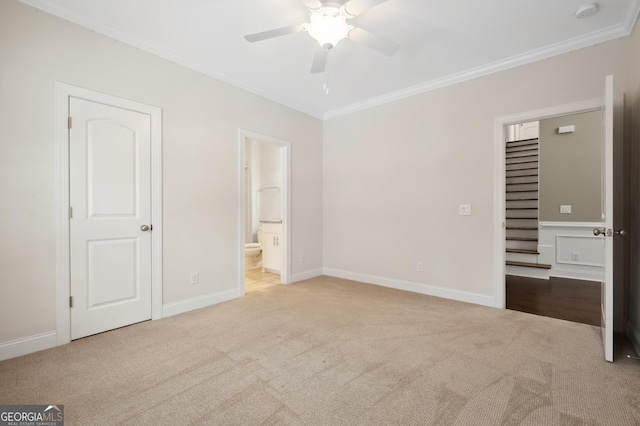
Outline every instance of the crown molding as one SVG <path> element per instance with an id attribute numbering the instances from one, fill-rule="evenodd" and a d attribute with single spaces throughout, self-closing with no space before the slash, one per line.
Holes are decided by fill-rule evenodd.
<path id="1" fill-rule="evenodd" d="M 262 89 L 238 80 L 195 59 L 179 53 L 166 46 L 146 40 L 92 20 L 51 3 L 46 0 L 19 0 L 20 2 L 107 36 L 203 74 L 307 115 L 324 121 L 395 101 L 432 91 L 463 82 L 492 74 L 612 40 L 629 36 L 633 31 L 640 12 L 640 0 L 631 0 L 627 11 L 620 24 L 612 26 L 581 36 L 477 67 L 439 78 L 417 85 L 325 112 L 300 104 L 271 91 Z"/>
<path id="2" fill-rule="evenodd" d="M 96 33 L 101 34 L 154 55 L 238 88 L 254 94 L 309 116 L 322 120 L 322 112 L 307 107 L 280 96 L 270 91 L 261 89 L 236 79 L 226 74 L 214 69 L 191 57 L 183 55 L 168 47 L 122 31 L 114 27 L 106 25 L 51 3 L 46 0 L 17 0 L 23 3 L 72 23 L 82 26 Z"/>
<path id="3" fill-rule="evenodd" d="M 428 92 L 509 69 L 524 65 L 609 41 L 629 36 L 633 31 L 640 12 L 640 0 L 633 0 L 621 24 L 609 27 L 578 37 L 572 38 L 560 43 L 553 44 L 518 55 L 437 79 L 347 106 L 327 112 L 322 116 L 323 120 L 327 120 L 388 103 Z"/>

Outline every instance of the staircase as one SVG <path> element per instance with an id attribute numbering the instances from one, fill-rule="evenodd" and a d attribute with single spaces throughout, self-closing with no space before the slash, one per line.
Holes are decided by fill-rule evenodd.
<path id="1" fill-rule="evenodd" d="M 531 139 L 514 141 L 506 143 L 506 274 L 511 275 L 526 276 L 540 278 L 548 278 L 548 271 L 552 265 L 538 263 L 538 199 L 538 139 Z"/>

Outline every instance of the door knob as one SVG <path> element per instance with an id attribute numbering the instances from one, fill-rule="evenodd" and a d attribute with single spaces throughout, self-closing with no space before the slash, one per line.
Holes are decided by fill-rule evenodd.
<path id="1" fill-rule="evenodd" d="M 146 232 L 144 231 L 149 231 L 151 229 L 149 225 L 141 225 L 140 228 L 141 231 Z"/>
<path id="2" fill-rule="evenodd" d="M 622 229 L 620 230 L 614 230 L 614 234 L 622 237 L 626 236 L 627 233 L 626 230 Z"/>
<path id="3" fill-rule="evenodd" d="M 602 235 L 606 235 L 606 228 L 598 229 L 600 228 L 595 228 L 593 229 L 593 233 L 595 236 Z"/>

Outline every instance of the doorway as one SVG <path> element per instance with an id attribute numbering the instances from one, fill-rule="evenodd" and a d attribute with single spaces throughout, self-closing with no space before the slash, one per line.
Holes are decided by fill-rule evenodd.
<path id="1" fill-rule="evenodd" d="M 288 219 L 290 210 L 290 142 L 253 132 L 240 130 L 239 144 L 240 148 L 240 160 L 239 175 L 241 224 L 239 229 L 240 265 L 240 280 L 243 294 L 253 291 L 266 289 L 275 285 L 289 283 L 290 245 L 290 228 Z"/>
<path id="2" fill-rule="evenodd" d="M 602 123 L 603 147 L 602 176 L 602 212 L 601 221 L 602 225 L 592 229 L 592 235 L 601 236 L 604 254 L 602 264 L 604 270 L 601 285 L 601 326 L 604 354 L 606 361 L 613 361 L 614 304 L 619 306 L 620 298 L 614 303 L 614 288 L 624 286 L 623 278 L 627 267 L 622 259 L 621 241 L 618 237 L 615 245 L 613 235 L 624 236 L 624 230 L 614 228 L 614 223 L 622 227 L 623 199 L 620 195 L 623 191 L 622 168 L 614 169 L 614 157 L 618 156 L 623 147 L 622 132 L 622 115 L 623 99 L 622 95 L 614 96 L 614 77 L 610 75 L 605 78 L 604 97 L 595 99 L 531 112 L 495 118 L 495 142 L 494 151 L 496 164 L 504 164 L 505 158 L 504 146 L 506 126 L 521 122 L 538 120 L 597 110 L 604 108 L 604 119 Z M 495 167 L 494 181 L 496 185 L 494 195 L 495 206 L 494 215 L 495 220 L 494 227 L 494 271 L 495 275 L 494 290 L 496 307 L 505 309 L 505 197 L 504 193 L 505 181 L 505 173 L 503 167 Z M 623 313 L 617 308 L 616 317 Z M 614 257 L 614 251 L 619 254 Z"/>
<path id="3" fill-rule="evenodd" d="M 602 218 L 603 206 L 601 201 L 602 163 L 602 109 L 550 118 L 534 122 L 508 126 L 506 146 L 505 184 L 506 208 L 506 308 L 514 310 L 593 325 L 600 325 L 600 284 L 604 278 L 604 252 L 602 238 L 593 235 L 593 228 L 603 227 Z"/>
<path id="4" fill-rule="evenodd" d="M 495 249 L 494 258 L 496 275 L 495 280 L 494 294 L 497 307 L 506 308 L 506 287 L 505 283 L 506 269 L 506 238 L 507 234 L 506 197 L 505 191 L 507 180 L 505 164 L 506 164 L 506 155 L 505 142 L 508 138 L 509 126 L 532 122 L 579 113 L 600 110 L 602 106 L 602 99 L 592 99 L 592 100 L 537 110 L 496 118 L 495 123 L 495 164 L 503 166 L 497 166 L 495 180 L 496 184 L 494 197 L 496 209 L 495 238 Z"/>
<path id="5" fill-rule="evenodd" d="M 161 109 L 154 107 L 61 83 L 56 83 L 56 188 L 57 210 L 56 243 L 57 247 L 56 280 L 56 345 L 65 344 L 77 338 L 147 319 L 158 319 L 162 317 L 162 242 Z M 106 318 L 95 318 L 89 321 L 98 327 L 80 331 L 80 325 L 86 322 L 71 311 L 82 307 L 86 311 L 106 313 Z M 79 137 L 88 136 L 95 138 L 76 151 L 73 133 L 74 116 Z M 132 174 L 139 170 L 145 170 L 142 187 Z M 104 239 L 91 233 L 106 230 L 112 233 Z M 125 314 L 117 310 L 130 302 L 131 311 Z M 93 271 L 76 271 L 82 264 L 94 267 Z M 101 223 L 85 229 L 84 225 L 94 219 Z M 87 248 L 82 251 L 80 261 L 71 250 Z M 118 275 L 105 280 L 105 271 L 111 271 Z M 122 225 L 128 229 L 125 235 L 116 229 Z M 137 156 L 144 156 L 144 165 L 137 164 Z M 111 285 L 111 278 L 120 282 L 116 287 Z M 82 159 L 93 158 L 97 161 L 88 163 Z M 84 286 L 78 287 L 78 279 L 84 280 Z M 139 136 L 147 142 L 138 144 Z M 87 285 L 87 278 L 96 278 Z M 97 191 L 86 191 L 87 186 Z M 113 161 L 101 161 L 107 157 Z M 85 112 L 98 108 L 89 114 Z M 80 235 L 84 240 L 76 240 Z M 139 260 L 145 264 L 135 264 Z"/>

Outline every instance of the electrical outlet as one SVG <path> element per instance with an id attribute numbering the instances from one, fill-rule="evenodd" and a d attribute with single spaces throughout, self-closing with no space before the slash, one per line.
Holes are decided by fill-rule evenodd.
<path id="1" fill-rule="evenodd" d="M 469 204 L 463 204 L 459 205 L 459 215 L 471 215 L 471 205 Z"/>
<path id="2" fill-rule="evenodd" d="M 570 205 L 561 205 L 560 208 L 560 213 L 563 214 L 571 214 L 572 212 L 572 206 Z"/>
<path id="3" fill-rule="evenodd" d="M 417 264 L 417 271 L 420 272 L 424 272 L 424 262 L 420 261 L 418 261 Z"/>
<path id="4" fill-rule="evenodd" d="M 572 252 L 572 261 L 580 261 L 580 253 L 578 252 Z"/>
<path id="5" fill-rule="evenodd" d="M 190 281 L 191 279 L 191 284 L 198 284 L 199 282 L 199 273 L 197 272 L 192 272 L 191 274 Z"/>
<path id="6" fill-rule="evenodd" d="M 305 255 L 303 254 L 301 254 L 299 259 L 300 261 L 300 263 L 305 263 Z"/>

